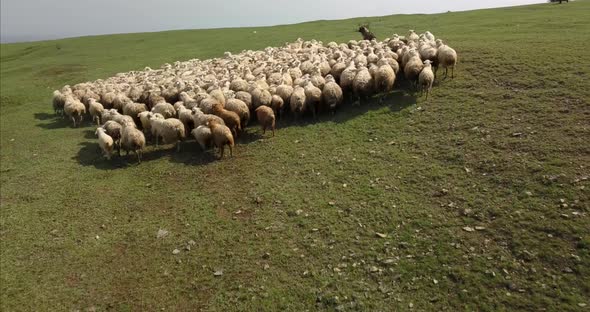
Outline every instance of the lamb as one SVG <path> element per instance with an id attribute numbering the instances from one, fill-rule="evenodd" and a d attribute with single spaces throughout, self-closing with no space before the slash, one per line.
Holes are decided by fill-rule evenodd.
<path id="1" fill-rule="evenodd" d="M 449 67 L 451 68 L 452 74 L 451 78 L 454 78 L 454 68 L 457 63 L 458 58 L 456 51 L 447 45 L 443 44 L 441 40 L 437 39 L 438 52 L 437 57 L 438 61 L 438 65 L 445 69 L 445 79 L 447 76 Z"/>
<path id="2" fill-rule="evenodd" d="M 246 125 L 247 125 L 250 119 L 250 111 L 246 103 L 241 100 L 234 98 L 232 99 L 228 99 L 225 106 L 225 109 L 235 112 L 240 118 L 240 123 L 243 129 Z"/>
<path id="3" fill-rule="evenodd" d="M 55 90 L 53 93 L 53 97 L 52 102 L 54 111 L 56 115 L 60 115 L 63 116 L 64 112 L 64 107 L 66 99 L 66 96 L 59 91 L 60 90 Z"/>
<path id="4" fill-rule="evenodd" d="M 428 98 L 428 96 L 431 90 L 435 77 L 431 67 L 431 61 L 427 59 L 424 63 L 424 66 L 422 70 L 419 75 L 419 86 L 422 93 L 425 89 L 426 91 L 426 101 Z"/>
<path id="5" fill-rule="evenodd" d="M 219 103 L 213 107 L 213 113 L 223 119 L 226 126 L 231 130 L 234 137 L 237 137 L 237 132 L 242 129 L 240 121 L 240 117 L 235 112 L 224 109 Z"/>
<path id="6" fill-rule="evenodd" d="M 145 111 L 140 113 L 136 116 L 139 118 L 141 126 L 143 131 L 145 135 L 151 134 L 151 124 L 150 119 L 153 115 L 154 114 L 148 111 Z"/>
<path id="7" fill-rule="evenodd" d="M 157 103 L 151 110 L 151 112 L 155 114 L 160 114 L 165 118 L 171 118 L 175 116 L 176 116 L 176 111 L 172 105 L 168 103 L 164 102 Z"/>
<path id="8" fill-rule="evenodd" d="M 214 120 L 210 120 L 207 124 L 211 131 L 212 136 L 212 140 L 214 144 L 220 151 L 220 155 L 219 159 L 222 159 L 224 154 L 224 149 L 225 145 L 228 145 L 230 152 L 230 156 L 234 157 L 233 156 L 234 139 L 229 128 L 225 125 L 221 124 Z"/>
<path id="9" fill-rule="evenodd" d="M 107 134 L 113 139 L 114 143 L 114 144 L 117 148 L 119 157 L 120 155 L 120 143 L 122 127 L 120 124 L 114 121 L 108 121 L 103 124 L 102 128 L 104 128 L 106 133 Z"/>
<path id="10" fill-rule="evenodd" d="M 64 113 L 73 121 L 73 126 L 76 127 L 80 125 L 83 119 L 83 115 L 86 113 L 86 109 L 83 103 L 76 99 L 71 96 L 67 96 L 64 106 Z"/>
<path id="11" fill-rule="evenodd" d="M 112 137 L 107 134 L 104 128 L 100 127 L 98 127 L 95 133 L 98 137 L 99 145 L 104 155 L 109 161 L 111 158 L 114 146 L 114 142 Z"/>
<path id="12" fill-rule="evenodd" d="M 155 138 L 155 143 L 158 147 L 159 138 L 161 137 L 164 144 L 177 144 L 177 152 L 181 151 L 180 150 L 180 145 L 181 141 L 185 139 L 186 135 L 185 129 L 183 123 L 179 120 L 175 118 L 171 118 L 165 119 L 160 113 L 156 113 L 150 118 L 152 134 Z"/>
<path id="13" fill-rule="evenodd" d="M 211 145 L 212 136 L 211 129 L 205 125 L 201 125 L 191 131 L 191 133 L 202 149 L 205 150 Z"/>
<path id="14" fill-rule="evenodd" d="M 343 92 L 341 88 L 335 81 L 334 77 L 328 74 L 326 77 L 326 82 L 322 91 L 322 102 L 324 106 L 327 106 L 328 110 L 333 114 L 337 108 L 343 101 Z"/>
<path id="15" fill-rule="evenodd" d="M 274 138 L 275 132 L 275 115 L 273 111 L 274 110 L 267 106 L 260 106 L 255 110 L 257 117 L 257 119 L 262 128 L 264 134 L 267 128 L 271 128 L 272 130 L 272 135 Z"/>
<path id="16" fill-rule="evenodd" d="M 305 112 L 305 107 L 306 99 L 305 92 L 304 88 L 300 86 L 296 86 L 291 96 L 290 101 L 290 107 L 291 111 L 294 115 L 295 120 Z"/>
<path id="17" fill-rule="evenodd" d="M 357 99 L 356 104 L 360 105 L 361 101 L 361 97 L 368 96 L 372 90 L 373 84 L 373 79 L 369 71 L 366 66 L 361 65 L 357 70 L 357 73 L 353 81 L 353 92 Z"/>
<path id="18" fill-rule="evenodd" d="M 121 134 L 121 147 L 126 151 L 126 155 L 129 155 L 129 151 L 133 151 L 137 155 L 138 163 L 141 163 L 142 154 L 146 144 L 144 135 L 141 131 L 136 128 L 134 124 L 128 122 L 122 123 Z"/>
<path id="19" fill-rule="evenodd" d="M 102 104 L 98 102 L 93 98 L 92 98 L 90 99 L 89 100 L 89 112 L 92 118 L 93 122 L 96 122 L 97 125 L 100 125 L 100 118 L 103 112 L 104 112 L 104 108 Z"/>

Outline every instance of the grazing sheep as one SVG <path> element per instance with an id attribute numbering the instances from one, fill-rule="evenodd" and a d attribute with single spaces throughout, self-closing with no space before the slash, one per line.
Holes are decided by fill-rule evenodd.
<path id="1" fill-rule="evenodd" d="M 191 131 L 191 133 L 202 149 L 203 150 L 205 150 L 211 145 L 212 141 L 212 136 L 211 129 L 205 125 L 201 125 Z"/>
<path id="2" fill-rule="evenodd" d="M 113 139 L 115 147 L 116 147 L 118 151 L 118 155 L 120 156 L 120 143 L 122 127 L 119 123 L 116 122 L 111 120 L 112 121 L 108 121 L 103 124 L 102 128 L 104 128 L 106 133 L 107 134 Z"/>
<path id="3" fill-rule="evenodd" d="M 425 62 L 424 60 L 424 66 L 422 70 L 419 75 L 419 85 L 421 92 L 425 92 L 423 91 L 426 90 L 426 101 L 428 98 L 428 96 L 431 90 L 435 77 L 431 67 L 431 62 L 430 60 L 426 60 Z"/>
<path id="4" fill-rule="evenodd" d="M 185 129 L 183 123 L 179 120 L 175 118 L 169 118 L 165 119 L 160 113 L 156 113 L 150 118 L 152 135 L 154 136 L 155 140 L 155 145 L 158 147 L 159 139 L 162 138 L 162 144 L 176 144 L 178 153 L 180 150 L 180 145 L 181 141 L 185 139 L 186 135 Z"/>
<path id="5" fill-rule="evenodd" d="M 107 134 L 104 128 L 100 127 L 98 127 L 95 133 L 98 137 L 98 139 L 99 145 L 104 155 L 109 161 L 111 158 L 114 147 L 114 142 L 112 137 Z"/>
<path id="6" fill-rule="evenodd" d="M 225 125 L 223 119 L 215 115 L 211 114 L 206 114 L 202 112 L 199 108 L 196 107 L 192 109 L 192 113 L 194 122 L 194 126 L 197 127 L 201 125 L 206 125 L 208 121 L 214 120 L 219 123 Z"/>
<path id="7" fill-rule="evenodd" d="M 143 133 L 134 126 L 136 125 L 126 122 L 122 124 L 121 133 L 121 148 L 126 151 L 126 155 L 129 155 L 129 151 L 133 151 L 137 155 L 138 163 L 141 163 L 142 154 L 146 144 L 145 137 Z"/>
<path id="8" fill-rule="evenodd" d="M 230 152 L 230 156 L 233 157 L 234 139 L 229 128 L 225 125 L 221 124 L 214 120 L 210 120 L 207 124 L 211 131 L 212 136 L 212 140 L 214 144 L 220 151 L 220 155 L 219 159 L 222 159 L 224 154 L 224 149 L 225 145 L 228 145 Z"/>
<path id="9" fill-rule="evenodd" d="M 447 45 L 443 44 L 441 40 L 437 39 L 438 52 L 437 56 L 438 60 L 438 65 L 445 69 L 445 79 L 447 76 L 449 66 L 451 69 L 452 74 L 451 78 L 454 78 L 454 68 L 457 63 L 458 58 L 456 51 Z"/>
<path id="10" fill-rule="evenodd" d="M 173 106 L 173 105 L 170 104 L 165 102 L 161 102 L 161 103 L 156 104 L 151 110 L 152 113 L 161 115 L 165 118 L 171 118 L 175 116 L 176 116 L 176 111 Z"/>
<path id="11" fill-rule="evenodd" d="M 104 108 L 102 104 L 98 102 L 93 98 L 92 97 L 89 101 L 89 114 L 91 115 L 93 123 L 94 121 L 99 126 L 101 122 L 100 118 L 103 112 L 104 112 Z"/>
<path id="12" fill-rule="evenodd" d="M 234 98 L 232 99 L 228 99 L 226 102 L 225 109 L 235 112 L 240 118 L 240 123 L 242 127 L 242 128 L 246 127 L 249 121 L 250 117 L 250 111 L 246 103 L 241 100 Z"/>
<path id="13" fill-rule="evenodd" d="M 103 93 L 101 96 L 100 103 L 106 108 L 104 109 L 109 109 L 113 108 L 113 103 L 117 94 L 113 92 L 106 92 L 108 93 Z"/>
<path id="14" fill-rule="evenodd" d="M 73 121 L 73 126 L 76 127 L 80 125 L 83 119 L 83 115 L 86 113 L 86 109 L 83 103 L 76 99 L 71 96 L 67 96 L 64 106 L 64 113 Z"/>
<path id="15" fill-rule="evenodd" d="M 416 85 L 419 75 L 423 67 L 423 63 L 419 56 L 412 56 L 407 62 L 404 68 L 404 75 L 407 80 L 413 85 Z"/>
<path id="16" fill-rule="evenodd" d="M 216 104 L 213 109 L 213 114 L 223 119 L 225 125 L 231 130 L 234 137 L 237 137 L 238 130 L 242 129 L 239 115 L 235 112 L 224 109 L 221 104 Z"/>
<path id="17" fill-rule="evenodd" d="M 322 91 L 322 102 L 325 107 L 333 114 L 336 110 L 338 106 L 342 103 L 343 99 L 343 92 L 340 86 L 336 82 L 332 75 L 327 75 L 326 82 Z"/>
<path id="18" fill-rule="evenodd" d="M 258 122 L 259 122 L 262 128 L 264 134 L 267 128 L 273 129 L 272 130 L 272 135 L 274 138 L 275 132 L 275 115 L 273 111 L 274 110 L 267 106 L 260 106 L 255 110 Z"/>

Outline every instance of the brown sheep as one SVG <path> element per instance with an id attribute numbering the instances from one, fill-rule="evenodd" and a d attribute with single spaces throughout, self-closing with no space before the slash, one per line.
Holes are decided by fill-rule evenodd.
<path id="1" fill-rule="evenodd" d="M 239 115 L 235 112 L 224 109 L 221 104 L 217 104 L 213 106 L 213 114 L 223 119 L 225 124 L 232 132 L 235 138 L 237 136 L 237 131 L 242 130 Z"/>
<path id="2" fill-rule="evenodd" d="M 211 130 L 212 137 L 214 145 L 220 149 L 220 155 L 219 159 L 222 159 L 224 154 L 224 149 L 225 145 L 228 145 L 230 150 L 230 156 L 233 157 L 234 139 L 230 130 L 227 126 L 221 124 L 214 120 L 212 120 L 207 123 L 207 125 Z"/>
<path id="3" fill-rule="evenodd" d="M 262 127 L 263 133 L 264 134 L 267 128 L 271 128 L 273 137 L 274 137 L 275 133 L 275 115 L 273 111 L 274 110 L 267 106 L 260 106 L 255 110 L 257 117 L 258 121 Z"/>

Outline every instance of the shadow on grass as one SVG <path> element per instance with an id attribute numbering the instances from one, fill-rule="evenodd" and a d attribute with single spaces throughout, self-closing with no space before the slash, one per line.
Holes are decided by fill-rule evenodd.
<path id="1" fill-rule="evenodd" d="M 33 117 L 37 120 L 45 122 L 39 123 L 35 126 L 45 129 L 56 129 L 68 127 L 71 127 L 72 125 L 71 121 L 65 119 L 60 116 L 54 114 L 44 113 L 35 113 Z"/>
<path id="2" fill-rule="evenodd" d="M 296 121 L 288 114 L 281 119 L 277 121 L 277 129 L 292 127 L 303 127 L 322 122 L 330 121 L 338 123 L 343 123 L 369 111 L 382 109 L 386 106 L 392 112 L 398 112 L 409 106 L 416 104 L 417 94 L 408 94 L 409 85 L 402 83 L 400 88 L 385 96 L 382 103 L 379 103 L 379 97 L 377 96 L 362 100 L 361 105 L 354 105 L 348 100 L 341 105 L 335 114 L 322 113 L 314 120 L 311 116 L 305 115 Z M 170 162 L 194 166 L 206 165 L 217 160 L 218 152 L 211 147 L 204 152 L 195 140 L 190 135 L 181 145 L 181 151 L 176 153 L 176 145 L 161 145 L 156 148 L 153 144 L 153 140 L 148 140 L 148 144 L 142 156 L 142 163 L 160 159 L 167 157 Z M 128 155 L 122 150 L 120 157 L 115 151 L 110 161 L 103 157 L 96 138 L 94 128 L 83 130 L 84 138 L 94 140 L 89 142 L 82 142 L 80 151 L 72 159 L 76 160 L 83 166 L 93 166 L 97 169 L 106 170 L 115 170 L 137 165 L 137 157 L 133 152 Z M 45 113 L 37 113 L 34 118 L 45 121 L 52 119 L 52 123 L 42 123 L 37 126 L 47 129 L 53 129 L 71 126 L 68 122 L 60 117 Z M 267 133 L 263 135 L 260 131 L 246 131 L 241 133 L 236 140 L 235 144 L 249 144 L 272 134 Z M 256 121 L 249 123 L 248 128 L 260 127 Z M 225 152 L 229 154 L 227 146 Z M 83 126 L 89 126 L 86 122 Z"/>

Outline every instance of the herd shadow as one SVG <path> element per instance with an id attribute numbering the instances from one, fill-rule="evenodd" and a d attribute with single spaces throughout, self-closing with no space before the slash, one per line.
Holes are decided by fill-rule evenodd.
<path id="1" fill-rule="evenodd" d="M 307 115 L 295 120 L 289 113 L 277 120 L 277 129 L 292 127 L 304 127 L 322 122 L 344 123 L 370 111 L 387 108 L 392 112 L 399 112 L 405 108 L 416 104 L 418 94 L 406 91 L 411 87 L 402 82 L 398 88 L 385 96 L 381 104 L 378 95 L 362 100 L 360 105 L 353 105 L 350 98 L 346 99 L 334 114 L 326 113 L 321 114 L 315 119 Z M 148 138 L 148 144 L 142 155 L 141 163 L 167 158 L 170 162 L 193 166 L 206 165 L 217 160 L 218 152 L 211 148 L 204 152 L 191 136 L 181 143 L 181 151 L 176 153 L 176 145 L 161 145 L 156 148 Z M 81 149 L 71 158 L 83 166 L 91 166 L 101 170 L 116 170 L 138 165 L 137 156 L 132 152 L 128 155 L 123 151 L 118 155 L 116 149 L 109 161 L 104 157 L 96 139 L 94 126 L 90 121 L 86 120 L 85 126 L 92 126 L 83 130 L 84 139 L 91 141 L 80 142 Z M 34 118 L 43 122 L 36 125 L 44 129 L 54 129 L 68 127 L 72 127 L 71 123 L 62 117 L 46 113 L 35 113 Z M 236 140 L 236 144 L 243 145 L 252 143 L 271 135 L 269 129 L 265 135 L 258 131 L 254 132 L 250 131 L 242 132 Z M 247 128 L 258 127 L 257 122 L 251 122 Z M 229 153 L 227 147 L 225 153 Z"/>

